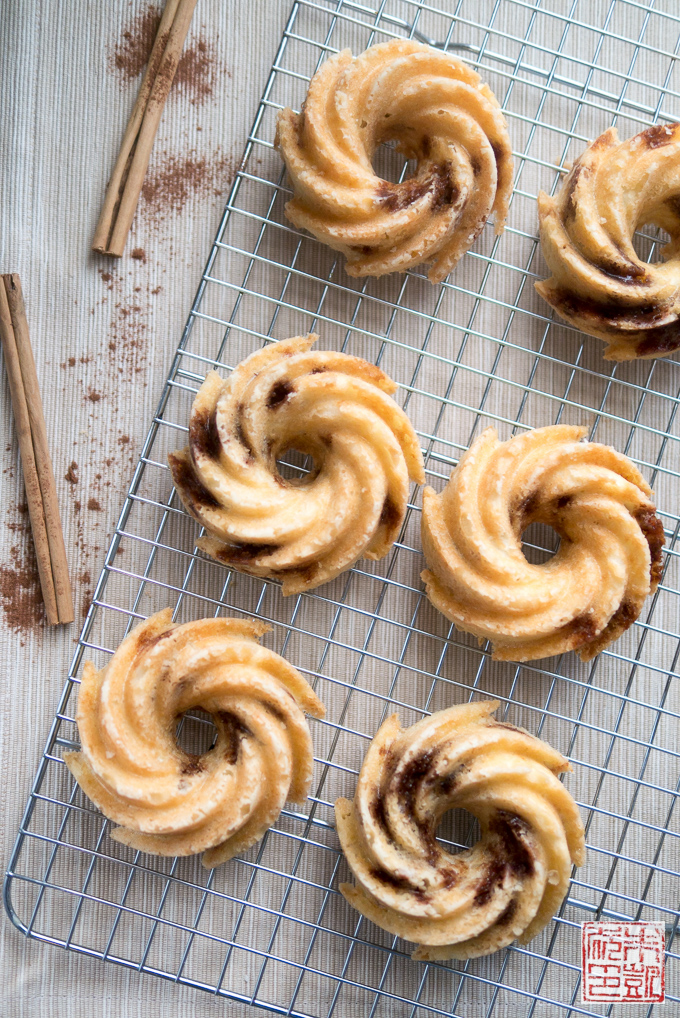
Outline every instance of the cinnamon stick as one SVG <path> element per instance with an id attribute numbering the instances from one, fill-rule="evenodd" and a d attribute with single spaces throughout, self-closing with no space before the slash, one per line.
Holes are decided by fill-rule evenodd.
<path id="1" fill-rule="evenodd" d="M 58 620 L 61 624 L 74 621 L 74 612 L 63 533 L 60 518 L 55 481 L 49 449 L 46 427 L 20 281 L 17 273 L 3 275 L 4 289 L 10 314 L 28 414 L 35 463 L 39 484 L 50 559 L 53 584 L 56 600 Z"/>
<path id="2" fill-rule="evenodd" d="M 122 255 L 136 209 L 162 112 L 174 78 L 197 0 L 168 0 L 160 24 L 134 109 L 124 135 L 119 154 L 107 188 L 104 203 L 92 245 L 94 251 L 115 257 Z"/>
<path id="3" fill-rule="evenodd" d="M 29 417 L 11 316 L 4 284 L 0 288 L 0 330 L 19 444 L 23 475 L 40 581 L 48 624 L 55 625 L 59 622 L 43 506 L 32 441 Z"/>

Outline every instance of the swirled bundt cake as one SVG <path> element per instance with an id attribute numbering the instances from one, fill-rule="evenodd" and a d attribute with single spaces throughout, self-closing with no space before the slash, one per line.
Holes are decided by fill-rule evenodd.
<path id="1" fill-rule="evenodd" d="M 501 443 L 493 429 L 486 430 L 464 454 L 441 495 L 430 488 L 423 490 L 422 539 L 428 570 L 422 574 L 430 601 L 460 629 L 492 642 L 494 658 L 502 660 L 527 661 L 575 650 L 587 661 L 612 642 L 637 619 L 646 597 L 655 590 L 661 575 L 664 534 L 647 484 L 629 459 L 606 445 L 581 441 L 588 429 L 560 425 L 536 429 Z M 521 534 L 534 521 L 552 526 L 562 538 L 558 552 L 544 564 L 529 564 L 522 550 Z"/>
<path id="2" fill-rule="evenodd" d="M 552 274 L 550 278 L 535 285 L 539 293 L 569 323 L 607 343 L 604 358 L 614 360 L 659 357 L 680 347 L 680 123 L 653 126 L 622 143 L 613 127 L 592 142 L 574 164 L 554 198 L 540 192 L 538 200 L 542 250 Z M 645 224 L 655 224 L 669 233 L 670 241 L 662 250 L 665 261 L 651 264 L 642 260 L 633 247 L 634 230 Z"/>
<path id="3" fill-rule="evenodd" d="M 65 760 L 81 788 L 109 819 L 122 826 L 112 832 L 112 838 L 151 854 L 178 856 L 203 852 L 203 864 L 213 868 L 257 842 L 278 817 L 285 801 L 304 802 L 310 787 L 313 761 L 311 738 L 303 711 L 320 718 L 325 710 L 305 680 L 289 663 L 257 642 L 268 626 L 253 620 L 209 618 L 176 626 L 167 608 L 140 624 L 126 637 L 102 671 L 86 663 L 76 711 L 82 750 L 65 754 Z M 195 707 L 209 712 L 218 731 L 215 746 L 200 756 L 185 753 L 177 744 L 174 731 L 178 718 Z"/>
<path id="4" fill-rule="evenodd" d="M 492 716 L 498 701 L 463 704 L 439 712 L 403 731 L 395 714 L 386 720 L 373 740 L 362 765 L 354 800 L 339 799 L 336 804 L 336 823 L 340 842 L 357 885 L 341 884 L 340 891 L 359 912 L 387 931 L 420 945 L 413 957 L 423 960 L 464 959 L 489 954 L 518 939 L 525 944 L 547 924 L 567 893 L 572 864 L 582 865 L 585 856 L 584 831 L 575 802 L 556 775 L 571 768 L 567 760 L 547 744 L 522 729 L 497 721 Z M 436 839 L 436 829 L 444 812 L 461 807 L 479 819 L 481 839 L 471 848 L 453 855 Z"/>
<path id="5" fill-rule="evenodd" d="M 199 546 L 218 560 L 252 575 L 281 579 L 285 595 L 317 587 L 352 566 L 362 556 L 375 560 L 387 554 L 399 532 L 406 510 L 410 479 L 420 483 L 425 479 L 418 439 L 404 411 L 389 396 L 397 387 L 380 369 L 359 358 L 341 353 L 310 350 L 318 337 L 311 334 L 271 344 L 244 360 L 225 382 L 216 372 L 209 373 L 192 406 L 188 448 L 169 457 L 174 482 L 185 507 L 205 528 L 209 536 L 199 539 Z M 276 460 L 292 448 L 309 454 L 315 466 L 303 481 L 283 479 L 277 468 Z"/>
<path id="6" fill-rule="evenodd" d="M 345 256 L 350 276 L 377 276 L 430 262 L 429 280 L 434 283 L 443 280 L 479 234 L 492 211 L 497 234 L 503 231 L 512 187 L 513 164 L 507 129 L 497 99 L 472 68 L 446 53 L 412 40 L 395 40 L 370 47 L 356 59 L 347 49 L 328 59 L 313 77 L 300 114 L 286 108 L 279 115 L 276 141 L 292 181 L 294 197 L 286 206 L 287 218 Z M 378 177 L 371 164 L 375 151 L 383 142 L 396 142 L 402 153 L 417 163 L 414 175 L 398 184 Z"/>

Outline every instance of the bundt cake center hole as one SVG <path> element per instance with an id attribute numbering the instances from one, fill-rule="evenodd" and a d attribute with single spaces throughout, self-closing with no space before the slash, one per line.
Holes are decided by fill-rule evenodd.
<path id="1" fill-rule="evenodd" d="M 660 263 L 664 261 L 661 250 L 671 239 L 670 235 L 664 230 L 653 223 L 646 223 L 642 222 L 637 225 L 632 238 L 633 247 L 640 260 L 649 264 Z"/>
<path id="2" fill-rule="evenodd" d="M 210 751 L 214 747 L 217 737 L 217 729 L 210 714 L 196 707 L 178 718 L 175 731 L 175 739 L 178 747 L 187 757 L 190 761 L 194 760 Z"/>
<path id="3" fill-rule="evenodd" d="M 409 158 L 402 152 L 397 149 L 395 141 L 386 141 L 377 147 L 372 157 L 372 163 L 374 171 L 382 180 L 392 183 L 400 183 L 414 176 L 417 171 L 417 160 Z"/>
<path id="4" fill-rule="evenodd" d="M 481 837 L 481 830 L 477 818 L 463 808 L 451 808 L 442 815 L 436 829 L 435 836 L 441 848 L 451 854 L 471 848 Z"/>
<path id="5" fill-rule="evenodd" d="M 289 484 L 298 485 L 310 484 L 319 471 L 319 466 L 312 455 L 296 448 L 290 447 L 281 452 L 276 459 L 276 470 L 281 479 Z"/>
<path id="6" fill-rule="evenodd" d="M 540 522 L 531 522 L 521 534 L 521 545 L 523 554 L 529 563 L 538 565 L 549 561 L 559 550 L 561 538 L 558 532 L 548 525 Z"/>

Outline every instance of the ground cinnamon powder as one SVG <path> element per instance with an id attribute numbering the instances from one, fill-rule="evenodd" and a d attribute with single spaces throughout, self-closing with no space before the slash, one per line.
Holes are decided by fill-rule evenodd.
<path id="1" fill-rule="evenodd" d="M 10 550 L 10 563 L 0 565 L 0 602 L 6 625 L 15 632 L 23 634 L 35 630 L 44 623 L 44 609 L 37 564 L 32 544 L 28 539 L 29 524 L 28 517 L 28 506 L 24 502 L 16 507 L 17 519 L 7 522 L 8 529 L 15 533 L 25 535 L 22 548 L 15 544 Z M 15 510 L 7 509 L 13 516 Z"/>
<path id="2" fill-rule="evenodd" d="M 179 157 L 167 152 L 161 158 L 159 166 L 150 169 L 145 179 L 142 190 L 142 196 L 150 211 L 156 214 L 164 213 L 171 209 L 175 211 L 181 211 L 189 197 L 195 193 L 206 197 L 210 194 L 221 194 L 225 192 L 233 179 L 235 168 L 234 158 L 219 152 L 211 158 L 192 152 L 185 156 Z"/>
<path id="3" fill-rule="evenodd" d="M 133 19 L 110 51 L 109 64 L 124 80 L 131 80 L 141 75 L 148 61 L 161 20 L 161 11 L 155 5 L 150 5 Z M 181 89 L 189 96 L 192 103 L 199 105 L 212 96 L 217 74 L 225 72 L 220 67 L 214 45 L 199 34 L 198 39 L 188 41 L 179 62 L 172 87 Z"/>
<path id="4" fill-rule="evenodd" d="M 111 51 L 109 61 L 111 66 L 125 78 L 132 79 L 141 74 L 149 58 L 161 20 L 161 11 L 151 5 L 135 17 Z"/>
<path id="5" fill-rule="evenodd" d="M 176 73 L 174 85 L 186 91 L 194 104 L 199 105 L 213 95 L 213 91 L 217 69 L 217 60 L 214 48 L 201 37 L 197 41 L 187 46 L 179 62 Z"/>

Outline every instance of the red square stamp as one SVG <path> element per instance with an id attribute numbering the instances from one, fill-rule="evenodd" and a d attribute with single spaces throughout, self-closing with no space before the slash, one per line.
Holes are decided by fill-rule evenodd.
<path id="1" fill-rule="evenodd" d="M 665 996 L 665 933 L 663 924 L 647 922 L 584 922 L 582 926 L 582 990 L 584 1002 L 642 1002 L 663 1001 Z"/>

